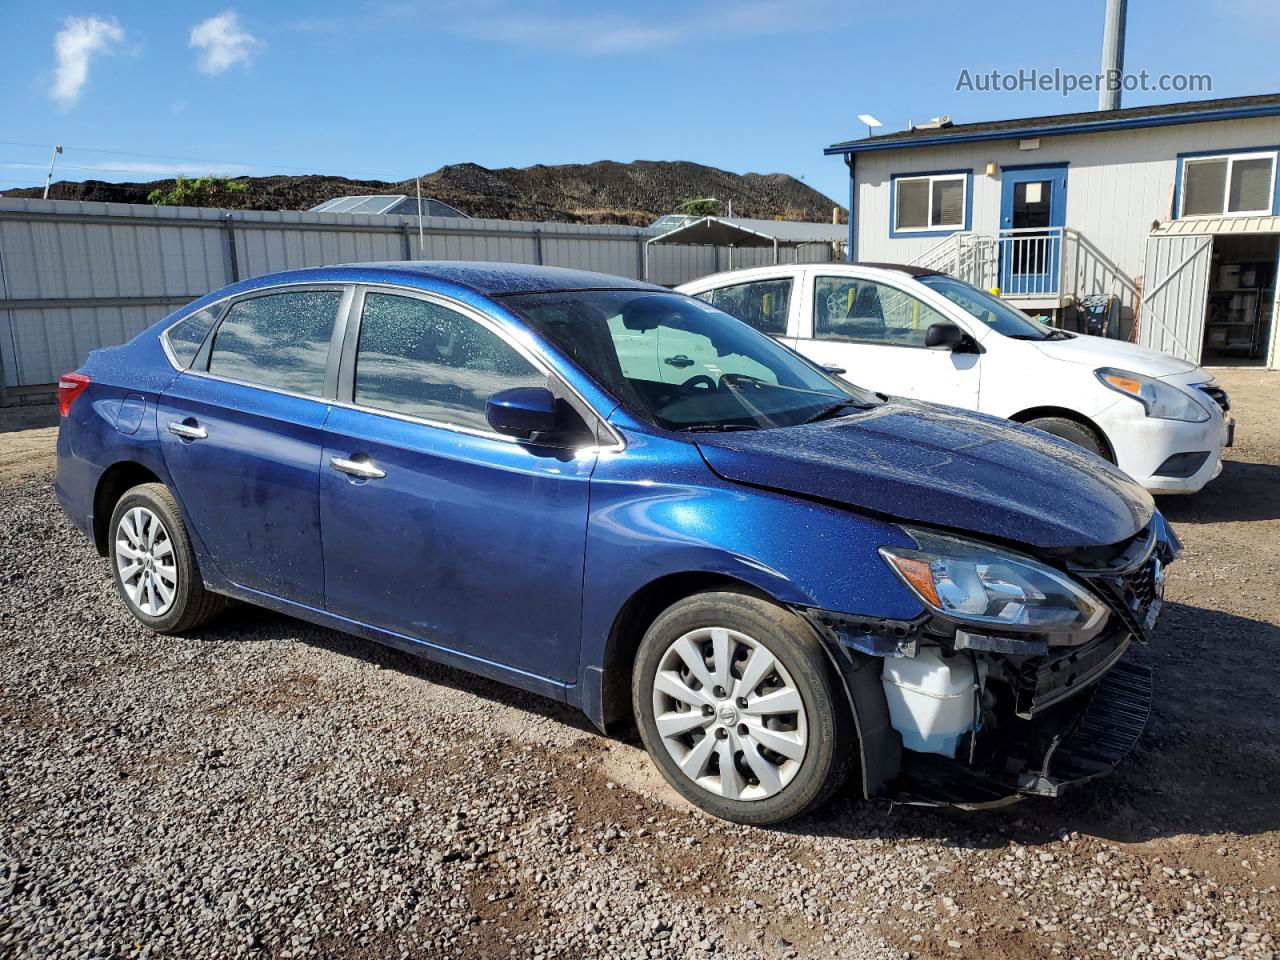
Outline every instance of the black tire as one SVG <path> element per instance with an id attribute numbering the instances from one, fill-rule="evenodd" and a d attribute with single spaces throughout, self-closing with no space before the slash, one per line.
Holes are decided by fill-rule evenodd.
<path id="1" fill-rule="evenodd" d="M 755 595 L 736 592 L 705 592 L 678 601 L 659 615 L 648 629 L 637 653 L 632 685 L 633 712 L 646 750 L 665 778 L 684 798 L 721 819 L 753 825 L 775 824 L 797 817 L 823 803 L 846 781 L 856 756 L 856 741 L 850 712 L 838 679 L 811 629 L 796 614 Z M 789 676 L 789 684 L 803 701 L 806 745 L 788 782 L 775 794 L 752 799 L 732 799 L 686 776 L 660 734 L 655 716 L 654 687 L 660 665 L 672 654 L 676 642 L 710 628 L 723 628 L 749 638 L 767 651 Z M 718 704 L 739 703 L 737 696 L 769 687 L 757 684 L 752 690 L 730 689 Z M 745 753 L 738 753 L 735 765 L 751 786 L 751 771 Z M 746 731 L 734 718 L 723 732 L 713 731 L 723 739 L 730 739 L 733 730 Z M 742 666 L 731 658 L 735 687 L 743 681 Z M 705 723 L 722 726 L 719 708 L 714 706 Z M 745 735 L 731 741 L 745 748 L 751 742 Z M 713 736 L 710 728 L 695 739 L 691 755 L 702 737 Z M 753 656 L 755 651 L 738 646 L 737 655 Z M 781 673 L 764 675 L 782 683 Z M 758 779 L 750 789 L 764 789 Z"/>
<path id="2" fill-rule="evenodd" d="M 149 483 L 133 487 L 124 493 L 113 509 L 108 533 L 111 570 L 117 592 L 132 615 L 150 629 L 163 634 L 181 633 L 205 624 L 224 608 L 227 599 L 205 588 L 177 502 L 167 487 L 159 483 Z M 158 519 L 171 547 L 177 582 L 169 605 L 152 614 L 130 596 L 123 579 L 119 552 L 121 541 L 128 547 L 129 541 L 121 526 L 123 518 L 136 508 L 142 508 Z M 132 559 L 126 556 L 123 561 L 128 564 Z"/>
<path id="3" fill-rule="evenodd" d="M 1109 462 L 1113 462 L 1105 444 L 1099 434 L 1089 427 L 1076 421 L 1062 417 L 1046 417 L 1028 421 L 1025 425 L 1035 428 L 1081 447 Z"/>

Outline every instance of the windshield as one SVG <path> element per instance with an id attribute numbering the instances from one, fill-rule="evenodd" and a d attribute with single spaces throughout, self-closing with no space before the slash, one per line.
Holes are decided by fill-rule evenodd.
<path id="1" fill-rule="evenodd" d="M 881 402 L 875 395 L 826 375 L 775 341 L 710 305 L 682 295 L 638 290 L 607 290 L 515 295 L 503 301 L 521 313 L 533 327 L 571 357 L 602 386 L 643 419 L 672 431 L 755 429 L 794 425 Z"/>
<path id="2" fill-rule="evenodd" d="M 1036 322 L 1001 299 L 969 284 L 947 275 L 936 274 L 917 277 L 919 282 L 934 290 L 998 333 L 1011 338 L 1041 340 L 1057 338 L 1059 332 Z"/>

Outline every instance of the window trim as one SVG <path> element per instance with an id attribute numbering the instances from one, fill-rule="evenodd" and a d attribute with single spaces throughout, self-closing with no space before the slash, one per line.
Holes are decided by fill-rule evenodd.
<path id="1" fill-rule="evenodd" d="M 539 353 L 474 306 L 417 287 L 392 283 L 356 283 L 349 281 L 298 280 L 232 293 L 198 307 L 194 305 L 161 329 L 159 338 L 167 360 L 177 373 L 264 390 L 281 395 L 319 402 L 417 424 L 525 445 L 530 442 L 491 431 L 480 431 L 356 404 L 342 398 L 343 372 L 347 372 L 346 397 L 352 398 L 354 383 L 354 363 L 364 291 L 385 291 L 426 300 L 455 311 L 481 324 L 504 340 L 563 389 L 566 398 L 588 422 L 594 421 L 611 438 L 612 443 L 598 443 L 593 449 L 602 453 L 622 453 L 627 447 L 624 436 L 584 398 L 575 387 L 553 369 Z M 320 397 L 230 378 L 207 372 L 208 353 L 217 329 L 234 303 L 244 299 L 306 289 L 340 290 L 343 294 L 330 343 L 324 395 Z M 185 368 L 179 365 L 168 347 L 166 336 L 170 328 L 198 312 L 215 307 L 219 310 L 218 317 L 191 364 Z M 201 360 L 205 363 L 205 370 L 196 369 Z"/>
<path id="2" fill-rule="evenodd" d="M 891 174 L 889 197 L 889 238 L 932 237 L 946 237 L 958 232 L 971 230 L 972 220 L 972 168 L 947 170 L 915 172 Z M 929 211 L 930 225 L 921 227 L 898 227 L 896 221 L 898 202 L 897 192 L 899 182 L 925 180 L 929 183 Z M 933 183 L 938 180 L 961 180 L 964 192 L 962 224 L 956 226 L 932 224 L 932 201 Z"/>
<path id="3" fill-rule="evenodd" d="M 612 439 L 612 444 L 596 444 L 592 449 L 598 452 L 620 453 L 627 448 L 624 438 L 578 391 L 552 368 L 541 354 L 492 318 L 469 305 L 429 291 L 392 284 L 363 283 L 353 285 L 353 294 L 338 355 L 335 390 L 330 402 L 337 407 L 420 425 L 521 446 L 548 446 L 504 434 L 430 419 L 358 403 L 354 399 L 355 372 L 364 300 L 367 293 L 382 293 L 420 300 L 446 308 L 478 324 L 502 340 L 551 382 L 559 386 L 565 397 L 589 425 L 596 422 Z M 560 449 L 584 449 L 578 448 L 556 447 Z"/>
<path id="4" fill-rule="evenodd" d="M 1191 152 L 1177 154 L 1176 162 L 1173 205 L 1173 219 L 1185 219 L 1194 220 L 1217 217 L 1226 218 L 1280 215 L 1280 181 L 1277 176 L 1280 165 L 1280 145 Z M 1222 213 L 1193 214 L 1184 213 L 1186 192 L 1185 185 L 1186 163 L 1212 160 L 1227 160 L 1227 168 L 1224 184 Z M 1271 159 L 1270 208 L 1251 211 L 1232 212 L 1227 209 L 1230 195 L 1232 170 L 1236 160 Z"/>
<path id="5" fill-rule="evenodd" d="M 817 321 L 817 285 L 819 280 L 825 278 L 863 283 L 872 283 L 888 288 L 912 298 L 941 317 L 943 321 L 956 323 L 967 335 L 971 335 L 965 325 L 961 324 L 914 291 L 879 278 L 845 274 L 822 273 L 819 269 L 815 269 L 810 286 L 809 336 L 796 338 L 810 342 L 920 350 L 938 350 L 923 344 L 894 343 L 841 337 L 818 336 Z"/>
<path id="6" fill-rule="evenodd" d="M 170 365 L 180 372 L 187 372 L 201 354 L 212 333 L 220 324 L 228 306 L 228 300 L 220 300 L 200 309 L 191 311 L 163 328 L 160 334 L 160 344 Z M 213 311 L 214 319 L 189 363 L 183 366 L 176 357 L 169 339 L 170 332 L 179 325 L 205 311 Z"/>

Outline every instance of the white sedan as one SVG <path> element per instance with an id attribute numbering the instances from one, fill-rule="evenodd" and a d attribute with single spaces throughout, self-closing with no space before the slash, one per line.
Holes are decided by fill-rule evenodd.
<path id="1" fill-rule="evenodd" d="M 1233 428 L 1227 395 L 1208 372 L 1198 366 L 1131 344 L 1056 330 L 1037 323 L 996 296 L 947 275 L 910 266 L 831 263 L 746 269 L 706 277 L 676 288 L 732 314 L 855 383 L 880 392 L 961 407 L 1025 423 L 1074 442 L 1111 461 L 1155 494 L 1195 493 L 1221 471 L 1221 452 L 1231 443 Z M 664 362 L 679 364 L 682 355 L 711 345 L 671 344 L 675 353 Z"/>

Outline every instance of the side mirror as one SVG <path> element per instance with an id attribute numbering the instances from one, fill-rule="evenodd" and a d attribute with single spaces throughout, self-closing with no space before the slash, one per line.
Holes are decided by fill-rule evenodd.
<path id="1" fill-rule="evenodd" d="M 927 329 L 925 343 L 926 347 L 941 347 L 954 350 L 963 343 L 966 335 L 960 327 L 954 323 L 945 322 L 931 324 Z"/>
<path id="2" fill-rule="evenodd" d="M 491 396 L 486 403 L 486 419 L 493 430 L 501 434 L 526 439 L 535 434 L 555 431 L 559 424 L 557 402 L 550 390 L 544 387 L 519 387 L 501 391 Z"/>

